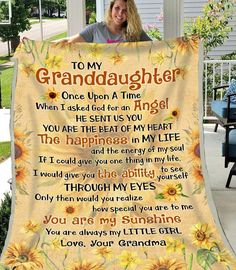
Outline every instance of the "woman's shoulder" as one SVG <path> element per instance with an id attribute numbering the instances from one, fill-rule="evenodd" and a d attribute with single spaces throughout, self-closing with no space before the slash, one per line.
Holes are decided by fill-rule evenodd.
<path id="1" fill-rule="evenodd" d="M 105 27 L 103 22 L 95 22 L 97 23 L 90 24 L 85 27 L 81 32 L 80 35 L 93 35 L 94 33 L 101 32 L 104 28 Z"/>
<path id="2" fill-rule="evenodd" d="M 103 22 L 98 22 L 91 24 L 87 26 L 84 30 L 80 32 L 80 36 L 87 42 L 93 42 L 102 43 L 106 43 L 107 39 L 107 33 L 106 24 Z"/>
<path id="3" fill-rule="evenodd" d="M 106 26 L 105 22 L 96 22 L 94 23 L 89 25 L 85 28 L 96 29 L 102 29 L 106 28 Z"/>

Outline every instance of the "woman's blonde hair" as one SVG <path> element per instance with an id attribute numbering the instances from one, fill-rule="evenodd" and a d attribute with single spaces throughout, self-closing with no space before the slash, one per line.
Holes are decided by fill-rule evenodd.
<path id="1" fill-rule="evenodd" d="M 140 36 L 143 30 L 141 20 L 137 10 L 136 4 L 135 4 L 134 0 L 123 0 L 127 5 L 127 20 L 124 24 L 123 29 L 123 34 L 124 38 L 128 41 L 138 41 L 140 40 Z M 112 21 L 111 12 L 112 14 L 112 9 L 116 1 L 117 0 L 111 0 L 110 3 L 109 7 L 107 11 L 106 19 L 106 23 L 108 24 Z"/>

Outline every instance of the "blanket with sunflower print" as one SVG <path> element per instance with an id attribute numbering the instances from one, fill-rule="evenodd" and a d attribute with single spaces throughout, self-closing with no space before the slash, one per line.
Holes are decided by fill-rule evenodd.
<path id="1" fill-rule="evenodd" d="M 201 121 L 200 72 L 199 41 L 194 37 L 190 39 L 182 38 L 168 41 L 113 44 L 74 44 L 39 42 L 27 40 L 20 44 L 14 56 L 17 60 L 16 86 L 13 97 L 14 157 L 14 197 L 10 229 L 2 256 L 0 269 L 23 270 L 144 270 L 164 270 L 236 269 L 236 262 L 230 250 L 225 246 L 208 204 L 204 182 L 203 159 L 201 152 Z"/>

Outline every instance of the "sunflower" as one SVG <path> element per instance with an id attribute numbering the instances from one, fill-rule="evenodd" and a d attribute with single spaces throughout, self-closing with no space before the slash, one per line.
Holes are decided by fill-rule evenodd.
<path id="1" fill-rule="evenodd" d="M 36 233 L 40 230 L 40 225 L 34 221 L 30 220 L 24 225 L 24 226 L 22 230 L 21 230 L 22 232 L 27 234 L 32 235 Z"/>
<path id="2" fill-rule="evenodd" d="M 19 129 L 15 127 L 14 130 L 14 136 L 15 140 L 23 140 L 28 136 L 26 134 Z"/>
<path id="3" fill-rule="evenodd" d="M 23 64 L 19 65 L 20 70 L 22 70 L 26 75 L 28 77 L 32 74 L 30 73 L 35 73 L 35 71 L 36 69 L 34 64 Z"/>
<path id="4" fill-rule="evenodd" d="M 180 110 L 179 108 L 175 108 L 171 110 L 169 114 L 164 120 L 164 121 L 171 120 L 178 120 L 180 116 Z"/>
<path id="5" fill-rule="evenodd" d="M 211 229 L 209 225 L 208 224 L 204 224 L 198 223 L 193 226 L 191 230 L 191 233 L 193 240 L 192 242 L 197 246 L 203 248 L 210 248 L 212 245 L 211 239 L 213 234 Z"/>
<path id="6" fill-rule="evenodd" d="M 165 60 L 166 56 L 163 52 L 159 52 L 152 54 L 151 58 L 152 62 L 152 64 L 157 64 L 161 65 Z"/>
<path id="7" fill-rule="evenodd" d="M 112 250 L 110 248 L 104 247 L 100 247 L 96 249 L 92 252 L 99 257 L 106 259 L 111 259 L 112 255 Z"/>
<path id="8" fill-rule="evenodd" d="M 54 42 L 51 44 L 52 48 L 67 49 L 70 51 L 72 51 L 76 49 L 77 48 L 78 48 L 76 43 L 70 42 L 67 41 L 69 40 L 60 40 L 62 41 Z"/>
<path id="9" fill-rule="evenodd" d="M 204 180 L 201 167 L 200 165 L 195 165 L 193 168 L 193 174 L 194 178 L 197 183 L 202 184 Z"/>
<path id="10" fill-rule="evenodd" d="M 68 205 L 64 207 L 64 213 L 67 215 L 74 215 L 76 213 L 77 207 L 78 206 L 75 206 L 71 204 L 72 205 Z"/>
<path id="11" fill-rule="evenodd" d="M 35 249 L 27 247 L 25 244 L 11 243 L 8 247 L 6 251 L 5 260 L 5 264 L 17 270 L 33 270 L 38 269 L 43 267 L 42 260 L 41 256 L 40 258 L 40 253 Z"/>
<path id="12" fill-rule="evenodd" d="M 166 241 L 167 245 L 166 244 L 166 249 L 168 253 L 175 252 L 183 253 L 182 252 L 185 247 L 185 245 L 181 240 L 177 239 L 174 239 L 170 237 L 168 237 Z"/>
<path id="13" fill-rule="evenodd" d="M 88 56 L 94 59 L 100 59 L 103 51 L 103 46 L 100 44 L 95 44 L 91 43 L 90 45 L 88 42 L 87 46 L 88 44 L 88 49 L 89 53 Z"/>
<path id="14" fill-rule="evenodd" d="M 145 270 L 185 270 L 187 269 L 185 264 L 180 261 L 176 261 L 178 260 L 173 258 L 173 259 L 165 257 L 159 257 L 158 259 L 154 259 L 150 261 L 148 265 L 146 266 Z"/>
<path id="15" fill-rule="evenodd" d="M 24 181 L 25 179 L 28 174 L 28 172 L 26 168 L 22 166 L 16 166 L 15 170 L 16 176 L 16 184 L 24 183 Z"/>
<path id="16" fill-rule="evenodd" d="M 182 186 L 179 184 L 171 183 L 167 183 L 169 184 L 166 184 L 164 188 L 162 193 L 165 200 L 166 198 L 169 201 L 173 202 L 177 200 L 179 196 L 182 196 Z"/>
<path id="17" fill-rule="evenodd" d="M 76 262 L 72 264 L 72 265 L 68 267 L 68 270 L 104 270 L 103 266 L 102 265 L 95 262 L 83 261 L 78 261 L 80 262 Z"/>
<path id="18" fill-rule="evenodd" d="M 200 137 L 199 130 L 200 129 L 194 129 L 196 130 L 191 130 L 191 139 L 195 140 L 199 140 L 199 135 Z"/>
<path id="19" fill-rule="evenodd" d="M 174 118 L 178 119 L 180 114 L 180 109 L 176 108 L 172 110 L 170 115 L 171 115 L 172 118 L 174 119 Z"/>
<path id="20" fill-rule="evenodd" d="M 56 68 L 60 68 L 62 60 L 62 57 L 61 56 L 53 55 L 49 55 L 45 60 L 45 64 L 47 68 L 51 69 Z"/>
<path id="21" fill-rule="evenodd" d="M 133 268 L 137 266 L 137 265 L 141 263 L 141 261 L 138 256 L 136 252 L 131 252 L 124 250 L 119 257 L 120 265 L 126 268 L 125 269 L 129 268 L 127 267 Z"/>
<path id="22" fill-rule="evenodd" d="M 62 248 L 61 245 L 61 239 L 57 237 L 57 238 L 52 239 L 49 243 L 49 246 L 54 250 L 58 250 Z"/>
<path id="23" fill-rule="evenodd" d="M 23 143 L 24 142 L 18 141 L 20 140 L 15 140 L 14 146 L 15 150 L 15 159 L 16 163 L 20 162 L 21 161 L 25 161 L 25 160 L 28 156 L 28 151 L 26 147 Z"/>
<path id="24" fill-rule="evenodd" d="M 185 80 L 185 76 L 188 74 L 189 70 L 190 69 L 186 66 L 180 68 L 180 73 L 177 73 L 177 76 L 179 76 L 184 80 Z"/>
<path id="25" fill-rule="evenodd" d="M 189 153 L 192 157 L 192 158 L 194 161 L 198 161 L 200 158 L 200 144 L 199 139 L 195 139 L 194 141 L 193 139 L 193 142 L 189 149 Z"/>
<path id="26" fill-rule="evenodd" d="M 113 55 L 112 55 L 110 59 L 111 59 L 114 65 L 119 64 L 125 61 L 125 56 L 121 54 L 118 52 L 117 52 Z"/>
<path id="27" fill-rule="evenodd" d="M 230 264 L 235 264 L 235 262 L 232 256 L 228 251 L 224 249 L 224 250 L 216 252 L 214 252 L 214 255 L 217 259 L 217 261 L 223 263 L 227 266 L 232 265 Z"/>
<path id="28" fill-rule="evenodd" d="M 47 101 L 53 102 L 57 102 L 58 101 L 60 97 L 60 93 L 58 91 L 57 92 L 53 86 L 52 88 L 48 88 L 48 89 L 45 95 Z"/>
<path id="29" fill-rule="evenodd" d="M 198 49 L 198 44 L 199 40 L 198 37 L 194 36 L 190 38 L 186 37 L 180 37 L 176 39 L 175 44 L 175 51 L 180 53 L 183 54 L 190 52 L 196 53 Z"/>

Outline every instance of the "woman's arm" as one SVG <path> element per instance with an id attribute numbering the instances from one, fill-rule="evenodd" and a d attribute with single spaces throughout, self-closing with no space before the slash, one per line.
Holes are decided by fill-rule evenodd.
<path id="1" fill-rule="evenodd" d="M 84 38 L 81 36 L 79 35 L 81 34 L 77 34 L 75 35 L 70 37 L 64 38 L 57 40 L 54 41 L 56 42 L 69 43 L 85 42 L 86 42 Z"/>
<path id="2" fill-rule="evenodd" d="M 98 26 L 98 23 L 94 23 L 94 24 L 89 25 L 83 30 L 80 33 L 67 38 L 57 40 L 56 42 L 62 42 L 70 44 L 70 43 L 85 42 L 93 42 L 94 37 L 94 33 L 96 30 Z"/>
<path id="3" fill-rule="evenodd" d="M 68 39 L 68 43 L 84 42 L 86 42 L 84 38 L 79 34 L 77 34 L 69 38 Z"/>

